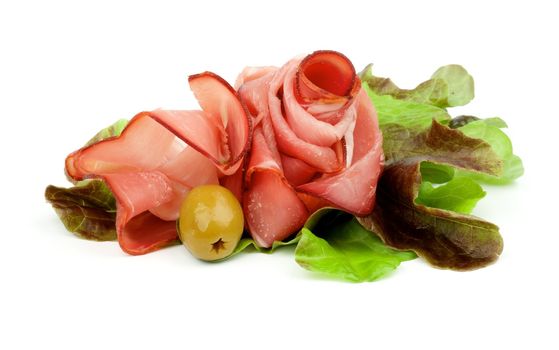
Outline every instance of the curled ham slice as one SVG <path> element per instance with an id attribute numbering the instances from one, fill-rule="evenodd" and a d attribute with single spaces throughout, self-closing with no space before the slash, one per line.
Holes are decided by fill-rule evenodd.
<path id="1" fill-rule="evenodd" d="M 190 86 L 204 111 L 176 111 L 160 110 L 140 113 L 133 118 L 119 137 L 107 139 L 72 153 L 66 158 L 66 173 L 75 180 L 97 177 L 105 180 L 111 189 L 117 201 L 117 216 L 116 221 L 118 240 L 123 250 L 131 254 L 144 254 L 169 244 L 177 239 L 175 221 L 178 217 L 181 202 L 191 188 L 203 184 L 215 184 L 240 172 L 243 159 L 250 145 L 251 125 L 234 89 L 220 77 L 209 72 L 189 77 Z M 232 182 L 232 191 L 240 193 L 241 182 Z"/>
<path id="2" fill-rule="evenodd" d="M 382 141 L 375 110 L 361 86 L 352 64 L 344 55 L 331 51 L 318 51 L 302 59 L 294 59 L 279 69 L 246 69 L 239 80 L 244 82 L 239 89 L 239 94 L 255 125 L 249 163 L 246 174 L 243 202 L 247 226 L 253 238 L 263 247 L 270 247 L 275 240 L 281 240 L 298 231 L 312 212 L 323 206 L 333 206 L 358 215 L 366 215 L 373 210 L 376 186 L 383 162 Z"/>

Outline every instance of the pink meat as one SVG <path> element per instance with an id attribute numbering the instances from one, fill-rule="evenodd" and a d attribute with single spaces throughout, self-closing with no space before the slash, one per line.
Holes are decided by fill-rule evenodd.
<path id="1" fill-rule="evenodd" d="M 238 79 L 245 82 L 239 89 L 239 94 L 255 125 L 250 158 L 245 178 L 244 210 L 248 230 L 260 246 L 269 247 L 275 240 L 281 240 L 298 231 L 312 212 L 319 208 L 327 205 L 336 207 L 358 215 L 365 215 L 371 212 L 374 204 L 376 186 L 383 162 L 382 141 L 375 110 L 361 86 L 352 64 L 345 56 L 333 51 L 318 51 L 302 59 L 294 59 L 278 70 L 245 70 L 245 77 Z"/>
<path id="2" fill-rule="evenodd" d="M 177 239 L 175 222 L 183 199 L 192 187 L 204 184 L 218 184 L 220 178 L 224 180 L 242 171 L 241 165 L 250 144 L 251 125 L 235 91 L 223 79 L 212 73 L 207 72 L 189 77 L 189 82 L 204 111 L 174 111 L 160 110 L 140 113 L 133 118 L 119 137 L 105 140 L 72 153 L 66 158 L 66 173 L 75 180 L 96 177 L 103 178 L 110 187 L 117 201 L 117 214 L 116 223 L 119 242 L 123 250 L 131 254 L 144 254 L 164 246 Z M 240 193 L 242 182 L 231 182 L 232 191 Z"/>

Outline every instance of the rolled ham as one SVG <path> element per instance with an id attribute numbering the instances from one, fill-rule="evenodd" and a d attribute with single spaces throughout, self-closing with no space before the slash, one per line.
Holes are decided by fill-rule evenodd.
<path id="1" fill-rule="evenodd" d="M 255 68 L 244 71 L 249 73 L 238 79 L 244 82 L 239 88 L 239 95 L 253 121 L 254 131 L 249 163 L 246 174 L 243 204 L 248 230 L 259 245 L 269 248 L 274 241 L 282 240 L 299 230 L 311 213 L 321 207 L 332 206 L 357 215 L 368 215 L 373 209 L 376 187 L 383 161 L 382 140 L 375 109 L 364 91 L 351 63 L 344 55 L 333 51 L 318 51 L 302 59 L 295 58 L 279 69 L 267 67 L 261 73 Z"/>

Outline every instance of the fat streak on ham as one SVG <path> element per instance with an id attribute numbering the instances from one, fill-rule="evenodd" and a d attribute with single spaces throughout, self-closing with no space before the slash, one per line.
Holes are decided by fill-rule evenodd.
<path id="1" fill-rule="evenodd" d="M 274 241 L 283 240 L 299 230 L 312 212 L 323 206 L 333 206 L 357 215 L 368 215 L 373 209 L 376 186 L 383 162 L 382 141 L 375 109 L 365 93 L 350 61 L 342 54 L 332 51 L 318 51 L 304 58 L 295 58 L 282 67 L 247 67 L 238 77 L 234 89 L 220 77 L 209 72 L 191 76 L 188 81 L 203 110 L 191 111 L 158 110 L 140 113 L 133 118 L 120 136 L 104 140 L 71 153 L 66 160 L 66 173 L 71 179 L 102 178 L 109 185 L 117 201 L 117 236 L 122 249 L 131 254 L 145 254 L 177 241 L 175 221 L 184 198 L 193 187 L 204 184 L 220 184 L 230 189 L 242 204 L 247 230 L 260 247 L 270 247 Z"/>

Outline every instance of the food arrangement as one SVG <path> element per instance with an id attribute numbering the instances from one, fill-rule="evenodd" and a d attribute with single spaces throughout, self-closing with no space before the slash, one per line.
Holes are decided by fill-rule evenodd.
<path id="1" fill-rule="evenodd" d="M 45 195 L 68 230 L 83 238 L 102 241 L 117 240 L 122 250 L 131 255 L 145 254 L 181 242 L 199 260 L 222 261 L 250 248 L 267 253 L 286 245 L 295 245 L 295 261 L 306 269 L 354 282 L 372 281 L 391 273 L 401 262 L 420 257 L 439 268 L 467 270 L 483 267 L 495 261 L 504 249 L 498 226 L 470 214 L 485 193 L 480 183 L 507 184 L 523 174 L 522 163 L 502 129 L 507 125 L 499 118 L 482 119 L 472 116 L 451 116 L 448 108 L 467 104 L 474 96 L 474 81 L 465 69 L 457 65 L 441 66 L 430 79 L 409 90 L 400 88 L 389 79 L 375 76 L 371 64 L 358 75 L 348 57 L 334 51 L 318 51 L 304 57 L 296 57 L 280 67 L 246 67 L 232 86 L 214 73 L 206 72 L 188 77 L 189 84 L 202 110 L 157 110 L 136 114 L 130 121 L 122 119 L 98 133 L 81 148 L 71 153 L 65 160 L 65 173 L 74 186 L 69 188 L 48 186 Z"/>

